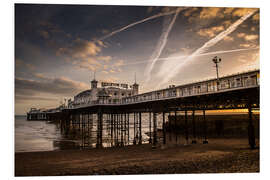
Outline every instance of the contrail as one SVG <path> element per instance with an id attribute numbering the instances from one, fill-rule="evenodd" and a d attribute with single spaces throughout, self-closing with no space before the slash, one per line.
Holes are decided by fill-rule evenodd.
<path id="1" fill-rule="evenodd" d="M 169 65 L 165 60 L 165 63 L 163 63 L 163 67 L 161 69 L 160 73 L 158 74 L 160 77 L 164 77 L 159 86 L 167 82 L 171 79 L 176 75 L 178 74 L 180 69 L 185 65 L 193 59 L 193 57 L 198 56 L 196 55 L 201 54 L 206 51 L 211 47 L 217 43 L 225 37 L 231 33 L 241 24 L 248 18 L 256 12 L 258 10 L 253 10 L 239 19 L 227 29 L 224 31 L 220 33 L 214 38 L 205 43 L 203 46 L 198 49 L 184 60 L 180 63 L 172 64 Z"/>
<path id="2" fill-rule="evenodd" d="M 255 50 L 257 49 L 261 49 L 258 47 L 254 47 L 256 48 L 240 49 L 229 50 L 221 51 L 210 52 L 194 55 L 194 57 L 198 57 L 202 56 L 213 55 L 229 53 L 245 51 Z M 176 60 L 183 59 L 188 57 L 188 55 L 184 56 L 179 56 L 163 58 L 158 58 L 157 61 L 163 61 Z M 136 62 L 130 63 L 125 63 L 120 66 L 136 65 L 139 64 L 144 64 L 149 62 L 149 60 L 141 60 Z"/>
<path id="3" fill-rule="evenodd" d="M 100 41 L 108 38 L 114 35 L 131 27 L 144 22 L 160 17 L 170 15 L 175 13 L 179 10 L 174 10 L 176 11 L 171 11 L 157 14 L 141 20 L 130 24 L 121 28 L 110 33 L 94 41 L 97 42 L 95 41 Z"/>
<path id="4" fill-rule="evenodd" d="M 180 11 L 181 11 L 187 8 L 177 8 L 176 12 L 167 29 L 163 28 L 163 32 L 157 45 L 155 50 L 152 55 L 148 64 L 145 70 L 145 72 L 144 74 L 147 79 L 146 78 L 146 82 L 150 80 L 151 76 L 151 72 L 156 62 L 160 56 L 167 42 L 168 38 L 168 36 L 173 26 Z"/>

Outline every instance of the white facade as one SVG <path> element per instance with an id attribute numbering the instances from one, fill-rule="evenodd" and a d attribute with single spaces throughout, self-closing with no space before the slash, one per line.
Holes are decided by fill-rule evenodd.
<path id="1" fill-rule="evenodd" d="M 124 98 L 132 96 L 137 95 L 139 90 L 139 85 L 135 83 L 135 84 L 131 86 L 133 88 L 125 88 L 109 86 L 107 87 L 98 87 L 98 81 L 92 79 L 91 84 L 91 89 L 81 92 L 75 96 L 74 97 L 74 101 L 69 101 L 69 103 L 68 107 L 70 108 L 75 107 L 79 105 L 90 104 L 104 103 L 109 104 L 115 104 L 120 103 L 122 98 Z"/>

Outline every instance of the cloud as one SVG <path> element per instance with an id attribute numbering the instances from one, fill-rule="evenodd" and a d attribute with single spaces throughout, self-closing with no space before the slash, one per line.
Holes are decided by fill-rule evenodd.
<path id="1" fill-rule="evenodd" d="M 238 46 L 246 48 L 254 48 L 258 47 L 258 45 L 254 43 L 242 43 Z"/>
<path id="2" fill-rule="evenodd" d="M 46 98 L 55 97 L 55 95 L 64 96 L 72 96 L 81 91 L 89 88 L 90 87 L 86 84 L 82 82 L 75 81 L 65 77 L 56 77 L 58 78 L 45 77 L 44 75 L 38 74 L 34 74 L 38 77 L 42 79 L 43 80 L 32 80 L 20 78 L 15 78 L 15 95 L 18 96 L 25 96 L 26 99 L 28 95 L 29 96 L 38 96 L 43 93 L 48 94 Z"/>
<path id="3" fill-rule="evenodd" d="M 33 73 L 33 76 L 39 79 L 44 80 L 51 80 L 51 78 L 44 75 L 45 74 L 39 73 Z"/>
<path id="4" fill-rule="evenodd" d="M 228 27 L 233 23 L 229 20 L 227 20 L 222 23 L 225 27 L 226 29 Z"/>
<path id="5" fill-rule="evenodd" d="M 21 67 L 24 63 L 21 59 L 16 59 L 15 62 L 15 66 L 17 67 Z"/>
<path id="6" fill-rule="evenodd" d="M 118 60 L 111 66 L 114 67 L 119 67 L 124 65 L 124 60 Z"/>
<path id="7" fill-rule="evenodd" d="M 101 72 L 105 74 L 109 74 L 109 72 L 104 70 L 102 71 Z"/>
<path id="8" fill-rule="evenodd" d="M 248 66 L 250 68 L 258 68 L 259 66 L 259 60 L 260 56 L 259 55 L 259 51 L 254 51 L 256 52 L 253 52 L 241 55 L 237 57 L 237 61 L 241 62 L 243 66 Z"/>
<path id="9" fill-rule="evenodd" d="M 63 33 L 65 32 L 61 29 L 60 29 L 58 25 L 51 23 L 53 22 L 47 21 L 40 21 L 39 24 L 42 28 L 43 30 L 40 31 L 44 31 L 45 28 L 47 31 L 47 32 L 56 33 Z"/>
<path id="10" fill-rule="evenodd" d="M 238 32 L 237 37 L 242 38 L 247 34 L 243 33 L 239 33 Z"/>
<path id="11" fill-rule="evenodd" d="M 96 44 L 96 43 L 78 38 L 78 39 L 75 40 L 72 49 L 70 49 L 72 52 L 72 56 L 75 58 L 84 58 L 88 56 L 95 56 L 101 51 L 101 47 Z"/>
<path id="12" fill-rule="evenodd" d="M 58 98 L 47 97 L 33 96 L 26 96 L 16 95 L 15 98 L 16 103 L 24 103 L 28 101 L 39 101 L 37 102 L 44 101 L 53 101 L 55 102 L 59 100 Z"/>
<path id="13" fill-rule="evenodd" d="M 78 38 L 74 40 L 73 40 L 70 46 L 64 47 L 59 48 L 56 53 L 57 56 L 64 56 L 65 61 L 79 68 L 85 69 L 89 70 L 94 71 L 98 69 L 102 69 L 102 68 L 105 64 L 103 63 L 108 63 L 112 60 L 112 56 L 105 56 L 99 55 L 104 47 L 106 47 L 106 46 L 101 40 L 91 41 L 85 40 Z"/>
<path id="14" fill-rule="evenodd" d="M 229 42 L 235 41 L 234 40 L 234 38 L 230 36 L 225 36 L 224 39 L 224 41 Z"/>
<path id="15" fill-rule="evenodd" d="M 112 57 L 110 56 L 90 56 L 92 57 L 81 58 L 83 59 L 74 60 L 73 59 L 72 64 L 78 67 L 83 69 L 87 69 L 93 71 L 100 69 L 108 69 L 109 65 L 103 63 L 109 63 L 112 59 Z"/>
<path id="16" fill-rule="evenodd" d="M 236 9 L 235 11 L 233 11 L 232 15 L 235 16 L 241 17 L 255 10 L 255 8 L 240 8 Z"/>
<path id="17" fill-rule="evenodd" d="M 224 17 L 223 14 L 219 13 L 221 9 L 222 8 L 214 7 L 206 7 L 208 8 L 203 8 L 199 15 L 200 19 L 207 19 L 219 17 Z"/>
<path id="18" fill-rule="evenodd" d="M 242 63 L 246 63 L 247 61 L 247 57 L 244 55 L 242 55 L 238 57 L 237 60 Z"/>
<path id="19" fill-rule="evenodd" d="M 225 8 L 224 10 L 224 14 L 226 14 L 227 15 L 232 13 L 232 11 L 236 8 Z"/>
<path id="20" fill-rule="evenodd" d="M 101 32 L 104 34 L 108 34 L 110 31 L 106 29 L 102 29 Z"/>
<path id="21" fill-rule="evenodd" d="M 243 39 L 247 41 L 253 41 L 259 38 L 260 37 L 256 34 L 250 34 L 242 33 L 238 33 L 237 36 L 238 37 Z"/>
<path id="22" fill-rule="evenodd" d="M 88 59 L 77 60 L 79 61 L 73 61 L 72 64 L 78 67 L 83 69 L 87 69 L 93 71 L 97 70 L 98 68 L 102 67 L 102 64 L 95 59 L 91 58 L 86 58 Z"/>
<path id="23" fill-rule="evenodd" d="M 15 59 L 15 64 L 16 68 L 19 68 L 17 69 L 22 68 L 27 68 L 27 69 L 32 71 L 36 70 L 36 66 L 35 66 L 32 64 L 24 62 L 22 59 L 17 59 L 19 58 Z"/>
<path id="24" fill-rule="evenodd" d="M 183 14 L 184 16 L 188 17 L 192 15 L 193 15 L 194 12 L 198 10 L 198 8 L 190 8 L 186 10 Z"/>
<path id="25" fill-rule="evenodd" d="M 257 14 L 255 14 L 252 18 L 252 20 L 257 21 L 259 21 L 260 17 L 258 12 Z"/>
<path id="26" fill-rule="evenodd" d="M 224 29 L 224 27 L 222 26 L 215 26 L 213 27 L 204 29 L 200 29 L 197 33 L 198 34 L 201 36 L 208 37 L 213 37 L 219 32 L 223 31 Z"/>
<path id="27" fill-rule="evenodd" d="M 85 58 L 91 56 L 95 56 L 99 53 L 101 52 L 102 47 L 104 47 L 104 44 L 100 41 L 94 42 L 78 38 L 74 40 L 73 41 L 69 47 L 62 47 L 57 50 L 56 53 L 57 56 L 63 55 L 68 56 L 70 56 L 74 58 Z"/>
<path id="28" fill-rule="evenodd" d="M 108 78 L 104 78 L 100 81 L 107 82 L 115 82 L 119 80 L 119 78 L 115 77 L 106 77 Z"/>
<path id="29" fill-rule="evenodd" d="M 252 41 L 258 39 L 258 35 L 252 35 L 254 34 L 250 35 L 247 35 L 243 38 L 247 41 Z"/>
<path id="30" fill-rule="evenodd" d="M 103 61 L 107 62 L 111 61 L 112 57 L 110 56 L 100 56 L 96 57 L 97 59 Z"/>
<path id="31" fill-rule="evenodd" d="M 165 13 L 168 12 L 175 10 L 175 7 L 171 7 L 165 6 L 167 7 L 163 7 L 161 10 L 161 12 Z"/>
<path id="32" fill-rule="evenodd" d="M 49 39 L 49 37 L 50 37 L 48 32 L 44 30 L 40 30 L 39 32 L 40 36 L 44 38 L 45 39 Z"/>
<path id="33" fill-rule="evenodd" d="M 147 8 L 147 13 L 151 13 L 154 9 L 154 8 L 155 7 L 151 6 Z"/>

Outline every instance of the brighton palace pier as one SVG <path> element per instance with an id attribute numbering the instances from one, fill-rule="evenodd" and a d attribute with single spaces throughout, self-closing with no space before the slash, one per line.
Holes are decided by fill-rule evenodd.
<path id="1" fill-rule="evenodd" d="M 116 83 L 101 83 L 101 87 L 98 87 L 98 81 L 94 78 L 91 82 L 91 89 L 82 92 L 74 96 L 74 100 L 69 99 L 67 103 L 57 108 L 43 111 L 35 109 L 26 114 L 29 120 L 38 119 L 44 119 L 54 121 L 59 121 L 62 133 L 66 135 L 72 134 L 75 130 L 79 132 L 83 147 L 93 146 L 91 139 L 95 140 L 94 147 L 103 147 L 110 138 L 111 146 L 119 146 L 133 144 L 140 144 L 144 143 L 142 131 L 142 114 L 147 114 L 147 120 L 149 142 L 155 147 L 160 140 L 164 144 L 166 144 L 166 134 L 173 132 L 178 132 L 175 124 L 180 124 L 181 128 L 181 132 L 185 138 L 185 143 L 200 143 L 208 143 L 208 134 L 210 127 L 207 123 L 206 115 L 206 111 L 211 110 L 240 109 L 248 109 L 247 120 L 247 130 L 248 142 L 251 148 L 256 147 L 255 136 L 255 131 L 253 117 L 253 111 L 260 108 L 259 104 L 260 74 L 259 70 L 244 72 L 206 80 L 182 85 L 172 85 L 167 88 L 144 93 L 139 93 L 139 84 L 135 83 L 130 86 L 126 84 Z M 177 119 L 181 113 L 183 118 Z M 157 126 L 161 124 L 160 132 Z M 179 137 L 175 135 L 176 142 Z M 200 117 L 200 124 L 197 117 Z"/>

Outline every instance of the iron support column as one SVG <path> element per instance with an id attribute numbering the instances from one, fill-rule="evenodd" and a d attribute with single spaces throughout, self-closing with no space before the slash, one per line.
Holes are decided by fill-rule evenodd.
<path id="1" fill-rule="evenodd" d="M 205 113 L 205 110 L 203 110 L 203 114 L 204 128 L 204 137 L 203 144 L 208 144 L 207 137 L 207 125 Z"/>
<path id="2" fill-rule="evenodd" d="M 142 131 L 141 117 L 141 112 L 139 112 L 139 134 L 140 132 L 139 137 L 139 144 L 142 144 L 142 133 L 141 129 Z"/>
<path id="3" fill-rule="evenodd" d="M 152 143 L 152 139 L 151 128 L 151 118 L 152 120 L 151 116 L 151 112 L 149 112 L 149 143 L 151 144 Z"/>
<path id="4" fill-rule="evenodd" d="M 166 144 L 166 133 L 165 120 L 165 112 L 163 112 L 163 122 L 162 120 L 163 124 L 162 122 L 163 137 L 163 144 Z"/>
<path id="5" fill-rule="evenodd" d="M 255 130 L 252 119 L 252 109 L 250 105 L 248 108 L 249 119 L 248 132 L 249 144 L 251 149 L 254 149 L 256 144 L 255 143 Z"/>
<path id="6" fill-rule="evenodd" d="M 157 144 L 157 113 L 155 112 L 153 112 L 153 146 L 151 147 L 155 148 Z"/>
<path id="7" fill-rule="evenodd" d="M 192 119 L 193 133 L 193 137 L 192 144 L 196 144 L 197 143 L 196 138 L 196 130 L 195 117 L 195 110 L 193 110 L 192 113 Z"/>
<path id="8" fill-rule="evenodd" d="M 134 133 L 133 144 L 136 145 L 136 114 L 134 111 Z"/>
<path id="9" fill-rule="evenodd" d="M 188 135 L 188 130 L 189 126 L 188 128 L 188 123 L 187 110 L 185 110 L 185 132 L 186 140 L 186 144 L 188 144 L 188 139 L 189 133 Z"/>
<path id="10" fill-rule="evenodd" d="M 175 116 L 174 121 L 174 127 L 175 139 L 176 145 L 177 143 L 178 138 L 177 135 L 178 135 L 177 130 L 177 111 L 174 112 Z"/>

